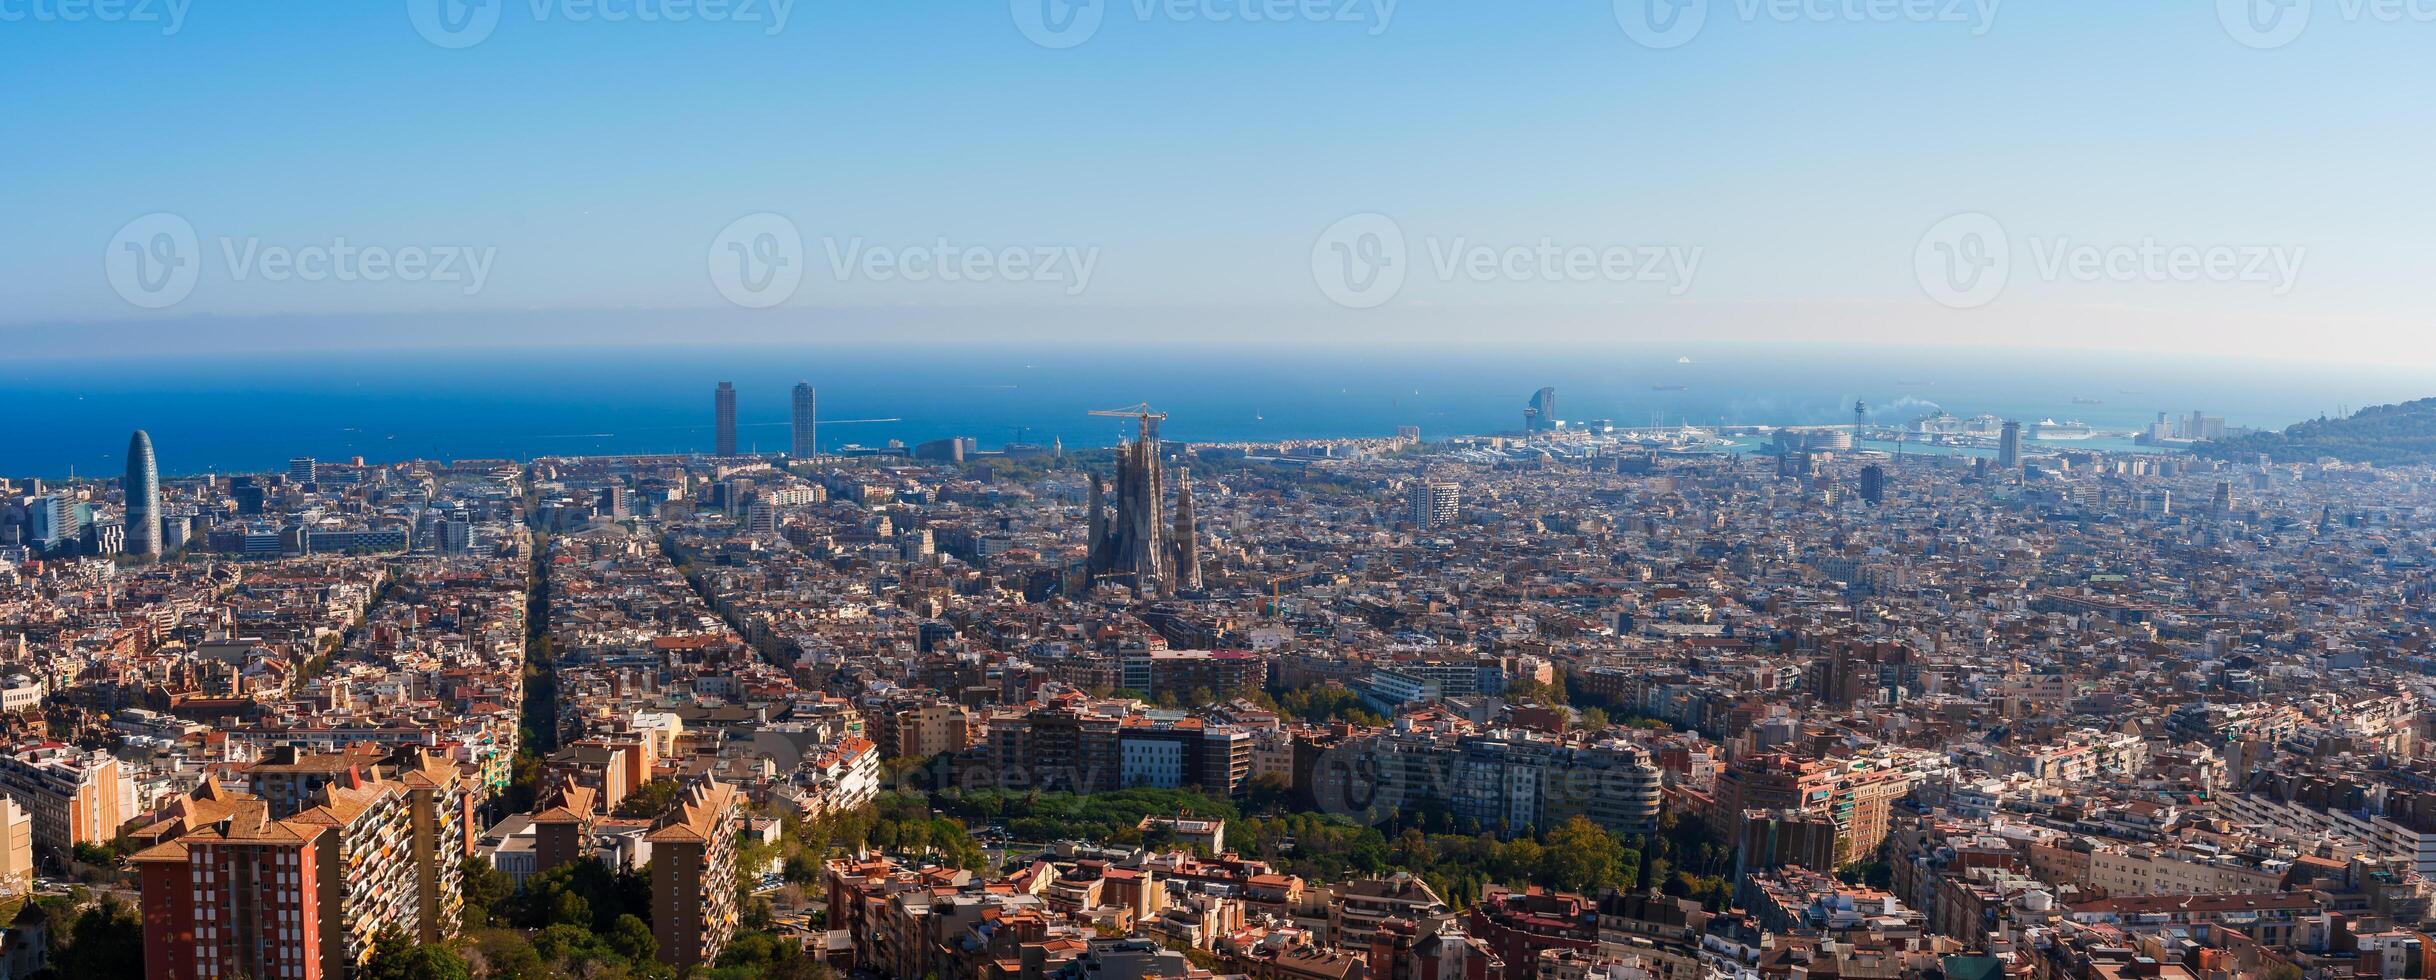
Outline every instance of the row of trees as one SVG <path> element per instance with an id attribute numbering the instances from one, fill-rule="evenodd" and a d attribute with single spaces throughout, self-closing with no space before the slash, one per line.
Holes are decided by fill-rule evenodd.
<path id="1" fill-rule="evenodd" d="M 549 535 L 536 529 L 531 543 L 534 559 L 527 582 L 528 598 L 525 661 L 522 670 L 523 693 L 516 752 L 511 761 L 511 783 L 502 797 L 508 812 L 530 811 L 539 793 L 543 755 L 557 748 L 558 724 L 554 643 L 549 635 Z"/>
<path id="2" fill-rule="evenodd" d="M 1608 889 L 1656 889 L 1721 909 L 1731 904 L 1732 847 L 1712 840 L 1701 825 L 1664 816 L 1656 833 L 1621 837 L 1579 816 L 1536 836 L 1524 834 L 1505 839 L 1484 829 L 1462 827 L 1441 810 L 1416 808 L 1399 815 L 1399 825 L 1383 829 L 1274 804 L 1249 817 L 1232 804 L 1191 790 L 1138 789 L 1098 794 L 985 791 L 933 795 L 927 802 L 954 819 L 933 818 L 923 799 L 903 796 L 888 798 L 879 809 L 903 826 L 924 823 L 953 827 L 960 839 L 963 823 L 1004 823 L 1016 838 L 1029 841 L 1081 839 L 1123 844 L 1146 843 L 1137 827 L 1144 816 L 1185 814 L 1229 821 L 1229 844 L 1274 862 L 1287 872 L 1322 882 L 1407 871 L 1420 875 L 1453 904 L 1469 904 L 1491 884 L 1534 885 L 1588 894 Z M 866 832 L 853 840 L 890 845 Z"/>
<path id="3" fill-rule="evenodd" d="M 1362 706 L 1359 697 L 1349 689 L 1336 685 L 1317 685 L 1285 691 L 1272 695 L 1265 692 L 1252 699 L 1286 717 L 1314 724 L 1345 722 L 1366 726 L 1385 725 L 1385 719 Z"/>
<path id="4" fill-rule="evenodd" d="M 1124 843 L 1143 843 L 1139 825 L 1144 817 L 1186 814 L 1205 819 L 1235 820 L 1241 815 L 1233 804 L 1206 796 L 1197 790 L 1139 788 L 1102 793 L 1082 794 L 1059 792 L 984 790 L 933 795 L 928 803 L 968 824 L 1002 824 L 1015 839 L 1032 842 L 1074 839 Z M 919 798 L 903 797 L 898 805 L 927 809 Z"/>
<path id="5" fill-rule="evenodd" d="M 856 810 L 828 815 L 797 828 L 791 826 L 787 835 L 794 848 L 784 856 L 788 881 L 809 885 L 819 880 L 819 862 L 831 853 L 874 847 L 891 852 L 925 856 L 943 865 L 978 871 L 986 870 L 987 861 L 981 845 L 970 836 L 965 822 L 936 815 L 922 795 L 883 793 L 875 803 Z"/>
<path id="6" fill-rule="evenodd" d="M 574 977 L 608 980 L 675 980 L 674 970 L 656 960 L 656 944 L 648 925 L 628 918 L 615 933 L 597 934 L 569 925 L 555 925 L 529 936 L 516 930 L 496 928 L 472 929 L 450 944 L 416 944 L 395 930 L 385 931 L 376 942 L 372 958 L 354 976 L 368 980 L 469 980 L 476 975 L 494 980 L 563 980 Z"/>
<path id="7" fill-rule="evenodd" d="M 1391 837 L 1379 828 L 1353 825 L 1340 819 L 1309 813 L 1286 813 L 1273 816 L 1245 818 L 1233 824 L 1229 836 L 1243 848 L 1267 856 L 1287 872 L 1323 882 L 1406 871 L 1418 875 L 1451 904 L 1462 906 L 1477 900 L 1490 885 L 1536 885 L 1583 894 L 1656 888 L 1672 896 L 1693 898 L 1715 910 L 1731 905 L 1732 848 L 1710 841 L 1700 824 L 1663 820 L 1659 833 L 1621 838 L 1579 815 L 1535 837 L 1526 834 L 1503 839 L 1492 833 L 1432 833 L 1419 826 L 1402 827 Z"/>

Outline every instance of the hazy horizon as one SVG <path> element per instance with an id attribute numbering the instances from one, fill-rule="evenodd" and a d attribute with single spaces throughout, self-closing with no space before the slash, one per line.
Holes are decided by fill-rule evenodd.
<path id="1" fill-rule="evenodd" d="M 1855 399 L 1888 425 L 1933 412 L 2081 421 L 2118 436 L 2167 415 L 2204 411 L 2235 426 L 2269 427 L 2428 394 L 2418 371 L 2148 355 L 2093 356 L 2041 351 L 1692 343 L 1547 349 L 1448 350 L 1397 346 L 1124 345 L 908 344 L 875 337 L 861 345 L 502 347 L 426 351 L 173 354 L 0 362 L 0 416 L 46 418 L 11 443 L 8 475 L 107 474 L 132 428 L 150 431 L 164 474 L 265 470 L 299 454 L 333 458 L 529 458 L 541 455 L 704 452 L 711 446 L 712 388 L 733 381 L 742 448 L 783 449 L 796 381 L 817 387 L 823 447 L 970 436 L 988 448 L 1010 439 L 1104 447 L 1131 433 L 1128 421 L 1090 417 L 1089 411 L 1147 401 L 1170 415 L 1163 434 L 1187 442 L 1381 437 L 1413 424 L 1428 438 L 1513 432 L 1534 389 L 1555 386 L 1561 419 L 1625 424 L 1849 424 Z M 2126 450 L 2130 442 L 2112 438 L 2074 446 Z"/>
<path id="2" fill-rule="evenodd" d="M 1419 308 L 1357 319 L 1293 309 L 1106 307 L 1054 309 L 864 307 L 759 311 L 595 309 L 368 313 L 295 313 L 0 324 L 0 362 L 108 360 L 196 354 L 647 348 L 721 349 L 906 347 L 1083 349 L 1107 347 L 1326 350 L 1384 347 L 1441 352 L 1659 349 L 1671 347 L 1809 348 L 1870 351 L 1918 350 L 1999 356 L 2009 353 L 2187 358 L 2202 362 L 2404 370 L 2436 366 L 2436 338 L 2422 357 L 2416 348 L 2370 348 L 2323 342 L 2299 349 L 2263 344 L 2228 344 L 2212 323 L 2193 317 L 2145 333 L 2127 333 L 2094 324 L 2045 324 L 2027 314 L 1996 330 L 1888 330 L 1868 306 L 1824 306 L 1807 309 L 1811 321 L 1738 325 L 1783 309 L 1758 306 L 1677 311 Z"/>

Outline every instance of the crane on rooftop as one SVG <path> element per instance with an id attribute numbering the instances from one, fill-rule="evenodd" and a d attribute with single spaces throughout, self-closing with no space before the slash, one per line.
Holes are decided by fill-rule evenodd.
<path id="1" fill-rule="evenodd" d="M 1141 438 L 1145 443 L 1152 443 L 1156 440 L 1157 423 L 1164 420 L 1168 417 L 1167 413 L 1156 411 L 1145 402 L 1136 405 L 1119 409 L 1088 411 L 1088 415 L 1100 417 L 1134 418 L 1139 419 Z"/>

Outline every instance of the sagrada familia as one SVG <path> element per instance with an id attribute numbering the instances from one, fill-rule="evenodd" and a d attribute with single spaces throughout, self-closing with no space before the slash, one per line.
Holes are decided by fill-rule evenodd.
<path id="1" fill-rule="evenodd" d="M 1107 580 L 1124 581 L 1142 595 L 1173 595 L 1177 590 L 1196 591 L 1202 587 L 1193 501 L 1188 474 L 1178 468 L 1176 510 L 1172 530 L 1162 519 L 1166 476 L 1158 458 L 1159 444 L 1155 419 L 1144 418 L 1141 438 L 1119 447 L 1112 514 L 1107 483 L 1094 475 L 1088 497 L 1088 556 L 1085 564 L 1086 588 Z"/>

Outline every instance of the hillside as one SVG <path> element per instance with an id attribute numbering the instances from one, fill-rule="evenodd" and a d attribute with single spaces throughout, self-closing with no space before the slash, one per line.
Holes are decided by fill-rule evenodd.
<path id="1" fill-rule="evenodd" d="M 2194 452 L 2205 457 L 2245 460 L 2263 452 L 2277 462 L 2308 462 L 2323 458 L 2339 459 L 2347 462 L 2395 465 L 2436 463 L 2436 397 L 2399 404 L 2367 408 L 2347 418 L 2306 420 L 2279 432 L 2263 432 L 2197 445 Z"/>

